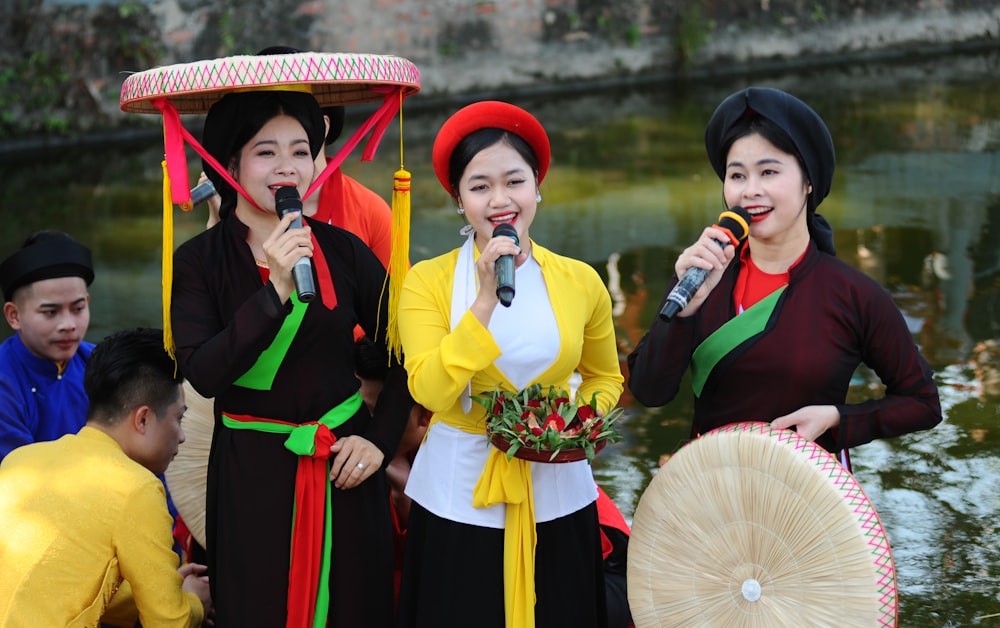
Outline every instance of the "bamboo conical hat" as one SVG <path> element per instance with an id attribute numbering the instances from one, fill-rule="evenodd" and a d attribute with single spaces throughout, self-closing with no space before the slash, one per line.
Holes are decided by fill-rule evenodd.
<path id="1" fill-rule="evenodd" d="M 214 400 L 203 397 L 185 380 L 183 384 L 187 408 L 182 423 L 186 441 L 180 445 L 178 453 L 165 472 L 166 482 L 175 506 L 194 538 L 203 548 L 207 548 L 205 516 L 208 462 L 214 428 Z"/>
<path id="2" fill-rule="evenodd" d="M 898 604 L 892 552 L 876 511 L 855 479 L 831 454 L 793 432 L 757 422 L 735 424 L 710 432 L 685 446 L 661 468 L 641 497 L 634 516 L 627 563 L 628 598 L 636 628 L 659 626 L 789 627 L 896 626 Z"/>
<path id="3" fill-rule="evenodd" d="M 158 98 L 167 98 L 179 114 L 204 114 L 224 95 L 233 91 L 289 88 L 295 86 L 308 88 L 321 107 L 358 104 L 381 101 L 391 89 L 399 89 L 406 97 L 420 91 L 420 72 L 413 63 L 403 58 L 391 55 L 348 53 L 302 52 L 288 54 L 235 56 L 162 66 L 131 74 L 124 80 L 120 95 L 120 108 L 126 112 L 160 114 L 153 102 Z"/>

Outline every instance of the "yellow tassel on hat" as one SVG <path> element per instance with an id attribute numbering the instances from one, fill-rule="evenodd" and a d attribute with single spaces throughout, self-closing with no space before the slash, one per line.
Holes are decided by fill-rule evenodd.
<path id="1" fill-rule="evenodd" d="M 409 250 L 411 174 L 403 167 L 402 94 L 400 94 L 400 169 L 395 172 L 391 202 L 392 218 L 392 242 L 387 279 L 389 283 L 389 294 L 387 332 L 386 342 L 390 357 L 402 362 L 402 346 L 398 326 L 398 308 L 404 279 L 409 267 Z"/>
<path id="2" fill-rule="evenodd" d="M 174 340 L 173 339 L 170 313 L 171 309 L 173 242 L 173 207 L 171 189 L 171 182 L 168 171 L 166 158 L 161 162 L 163 173 L 163 204 L 162 249 L 162 277 L 161 281 L 163 316 L 163 335 L 164 347 L 169 356 L 176 361 Z"/>
<path id="3" fill-rule="evenodd" d="M 390 355 L 398 361 L 402 361 L 402 346 L 398 328 L 398 307 L 404 278 L 409 266 L 410 194 L 411 174 L 402 168 L 395 173 L 392 197 L 392 243 L 387 280 L 389 284 L 389 293 L 387 345 Z"/>

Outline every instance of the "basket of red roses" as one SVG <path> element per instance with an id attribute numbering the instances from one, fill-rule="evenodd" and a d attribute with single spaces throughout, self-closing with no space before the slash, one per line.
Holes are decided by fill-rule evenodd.
<path id="1" fill-rule="evenodd" d="M 617 442 L 622 439 L 614 424 L 624 413 L 624 408 L 616 407 L 604 416 L 598 416 L 596 392 L 588 403 L 571 402 L 568 392 L 550 385 L 546 391 L 541 384 L 534 384 L 516 393 L 497 390 L 474 398 L 487 409 L 487 433 L 492 444 L 505 453 L 509 459 L 515 457 L 538 462 L 568 462 L 585 459 L 591 462 L 596 453 L 609 443 Z"/>

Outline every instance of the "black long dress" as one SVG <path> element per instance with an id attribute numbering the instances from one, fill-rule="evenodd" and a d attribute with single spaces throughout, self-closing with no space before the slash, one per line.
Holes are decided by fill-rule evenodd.
<path id="1" fill-rule="evenodd" d="M 207 498 L 207 551 L 217 626 L 283 626 L 285 621 L 295 479 L 297 457 L 284 447 L 285 435 L 225 428 L 220 421 L 220 412 L 251 415 L 293 423 L 311 422 L 358 391 L 359 383 L 354 374 L 353 329 L 357 323 L 384 346 L 387 306 L 381 294 L 386 271 L 373 253 L 352 233 L 313 221 L 308 221 L 329 267 L 338 303 L 331 311 L 321 301 L 322 289 L 308 309 L 269 390 L 256 390 L 233 384 L 271 343 L 293 305 L 280 303 L 272 285 L 264 283 L 246 241 L 248 228 L 232 214 L 215 227 L 187 241 L 175 252 L 171 315 L 178 360 L 184 374 L 201 394 L 215 398 L 216 425 L 209 462 Z M 343 627 L 388 626 L 392 624 L 393 566 L 389 496 L 383 468 L 358 487 L 347 491 L 332 487 L 332 544 L 329 625 Z M 359 433 L 378 446 L 389 462 L 398 444 L 412 401 L 406 389 L 405 372 L 395 363 L 391 368 L 373 418 L 363 405 L 356 415 L 334 431 L 337 438 Z"/>

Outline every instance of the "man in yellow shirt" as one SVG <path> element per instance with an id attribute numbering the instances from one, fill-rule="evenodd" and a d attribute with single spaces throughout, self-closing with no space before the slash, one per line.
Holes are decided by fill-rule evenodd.
<path id="1" fill-rule="evenodd" d="M 138 619 L 144 628 L 163 626 L 199 626 L 212 613 L 207 578 L 198 575 L 204 568 L 198 564 L 178 568 L 177 555 L 172 551 L 171 521 L 162 482 L 154 475 L 165 470 L 185 437 L 180 423 L 186 408 L 181 378 L 163 347 L 161 330 L 138 329 L 112 334 L 95 348 L 85 370 L 84 387 L 89 399 L 86 424 L 79 433 L 18 448 L 0 463 L 0 530 L 0 627 L 39 626 L 95 626 L 101 621 L 130 627 Z"/>

